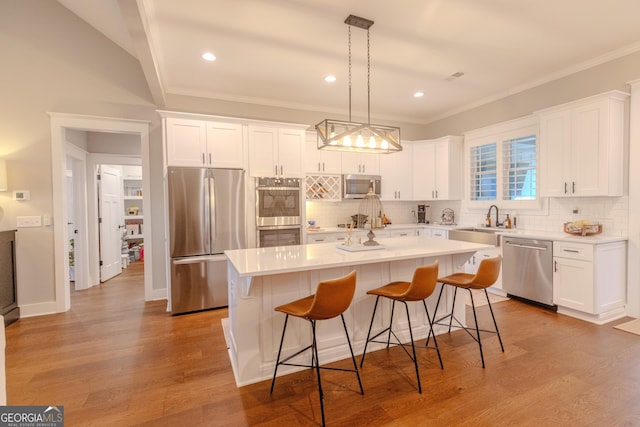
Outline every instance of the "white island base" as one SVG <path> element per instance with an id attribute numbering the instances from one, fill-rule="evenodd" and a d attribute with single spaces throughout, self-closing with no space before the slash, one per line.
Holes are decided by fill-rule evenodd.
<path id="1" fill-rule="evenodd" d="M 416 268 L 439 260 L 439 276 L 462 271 L 465 263 L 477 250 L 487 249 L 486 245 L 465 242 L 417 237 L 413 238 L 380 240 L 386 249 L 377 251 L 351 252 L 338 249 L 334 243 L 239 250 L 228 251 L 229 317 L 227 336 L 230 358 L 237 385 L 242 386 L 272 378 L 285 317 L 283 313 L 273 311 L 275 307 L 314 293 L 320 281 L 344 276 L 353 270 L 357 271 L 357 284 L 353 302 L 344 315 L 355 354 L 362 354 L 375 300 L 374 296 L 366 295 L 367 290 L 381 286 L 395 280 L 410 281 Z M 320 364 L 324 364 L 351 357 L 339 317 L 316 323 Z M 311 343 L 311 329 L 308 321 L 292 317 L 289 321 L 282 355 L 292 354 Z M 414 339 L 427 338 L 428 324 L 422 304 L 409 303 Z M 394 317 L 394 331 L 403 342 L 409 342 L 408 325 L 404 308 L 397 305 Z M 388 325 L 391 308 L 390 300 L 381 299 L 382 307 L 378 310 L 372 332 L 380 331 Z M 440 304 L 439 316 L 445 314 L 453 293 L 447 289 Z M 455 310 L 456 317 L 464 322 L 464 298 L 458 298 Z M 431 317 L 435 307 L 440 284 L 427 301 Z M 279 376 L 305 368 L 282 366 L 278 371 Z M 384 348 L 383 344 L 369 344 L 368 351 Z M 436 334 L 446 331 L 445 327 L 435 327 Z M 299 357 L 311 357 L 307 354 Z"/>

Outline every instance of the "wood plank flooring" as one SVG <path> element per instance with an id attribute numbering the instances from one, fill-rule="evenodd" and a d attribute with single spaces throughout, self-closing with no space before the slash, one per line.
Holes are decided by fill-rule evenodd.
<path id="1" fill-rule="evenodd" d="M 278 378 L 273 395 L 269 394 L 270 381 L 236 388 L 221 327 L 226 309 L 173 317 L 166 313 L 166 301 L 144 303 L 141 263 L 134 264 L 121 275 L 98 287 L 72 294 L 72 309 L 67 313 L 22 319 L 6 328 L 7 395 L 9 405 L 64 405 L 67 426 L 319 426 L 320 414 L 314 373 L 307 371 Z M 493 305 L 506 347 L 502 354 L 495 336 L 485 338 L 486 369 L 482 369 L 477 346 L 463 331 L 439 336 L 445 370 L 440 370 L 434 352 L 421 351 L 420 359 L 423 394 L 418 394 L 412 362 L 397 348 L 368 354 L 361 373 L 365 394 L 361 396 L 353 373 L 323 371 L 327 425 L 346 426 L 631 426 L 640 425 L 640 337 L 611 327 L 627 318 L 600 327 L 511 300 Z M 483 325 L 489 314 L 487 306 L 478 309 Z"/>

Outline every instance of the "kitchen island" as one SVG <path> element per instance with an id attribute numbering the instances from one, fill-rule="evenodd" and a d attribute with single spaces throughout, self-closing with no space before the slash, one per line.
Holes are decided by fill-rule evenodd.
<path id="1" fill-rule="evenodd" d="M 339 243 L 329 243 L 224 251 L 228 258 L 229 316 L 225 331 L 231 362 L 237 385 L 242 386 L 271 378 L 276 358 L 285 315 L 274 311 L 274 307 L 313 294 L 320 281 L 344 276 L 354 269 L 357 273 L 357 284 L 353 302 L 344 315 L 355 354 L 362 354 L 375 298 L 366 294 L 367 290 L 378 287 L 395 280 L 411 280 L 415 268 L 439 260 L 439 276 L 463 270 L 464 263 L 477 251 L 491 247 L 483 244 L 421 237 L 411 237 L 401 239 L 379 239 L 382 248 L 372 250 L 350 251 L 339 248 Z M 322 364 L 350 357 L 339 317 L 318 323 L 319 359 Z M 310 343 L 310 325 L 305 321 L 291 318 L 283 348 L 284 355 L 302 348 Z M 421 304 L 410 304 L 414 338 L 426 338 L 428 323 Z M 388 325 L 391 305 L 386 301 L 376 318 L 373 330 L 379 330 Z M 394 327 L 399 339 L 409 341 L 406 317 L 400 312 Z M 456 302 L 455 314 L 457 318 L 464 322 L 464 298 Z M 436 303 L 439 287 L 427 301 L 431 316 Z M 444 313 L 452 295 L 446 292 L 440 307 Z M 278 371 L 279 375 L 290 373 L 301 368 L 286 366 Z M 384 347 L 379 344 L 370 351 Z M 436 334 L 445 330 L 436 328 Z"/>

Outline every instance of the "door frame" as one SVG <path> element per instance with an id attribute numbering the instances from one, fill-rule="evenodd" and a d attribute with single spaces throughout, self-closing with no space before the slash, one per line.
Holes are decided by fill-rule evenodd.
<path id="1" fill-rule="evenodd" d="M 64 312 L 70 309 L 70 294 L 68 260 L 68 246 L 66 229 L 68 220 L 67 209 L 66 170 L 66 156 L 65 129 L 72 129 L 86 131 L 133 134 L 140 138 L 143 182 L 143 193 L 150 196 L 150 171 L 149 130 L 150 122 L 146 121 L 50 112 L 51 138 L 51 154 L 53 202 L 54 262 L 54 276 L 55 298 L 51 307 L 52 312 Z M 152 223 L 150 203 L 150 198 L 146 196 L 143 200 L 143 220 L 145 224 L 143 235 L 145 244 L 144 283 L 146 301 L 156 299 L 152 287 L 153 280 L 152 275 Z"/>
<path id="2" fill-rule="evenodd" d="M 78 233 L 74 236 L 75 246 L 74 254 L 75 256 L 75 290 L 87 289 L 91 284 L 88 253 L 90 248 L 89 242 L 87 212 L 87 153 L 71 143 L 65 142 L 66 157 L 72 160 L 72 165 L 71 169 L 72 177 L 72 182 L 74 195 L 73 200 L 73 208 L 76 212 L 75 217 L 75 228 Z"/>

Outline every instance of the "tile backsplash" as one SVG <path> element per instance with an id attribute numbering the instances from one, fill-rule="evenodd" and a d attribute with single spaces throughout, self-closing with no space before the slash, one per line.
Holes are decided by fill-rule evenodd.
<path id="1" fill-rule="evenodd" d="M 548 199 L 544 209 L 537 212 L 500 210 L 500 221 L 509 213 L 511 217 L 516 217 L 516 228 L 525 230 L 547 232 L 562 232 L 563 223 L 583 219 L 603 224 L 603 234 L 614 236 L 628 236 L 628 197 L 552 198 Z M 456 223 L 468 225 L 483 224 L 486 216 L 486 211 L 468 209 L 463 201 L 400 202 L 394 201 L 385 201 L 383 205 L 384 211 L 392 222 L 398 224 L 416 223 L 416 218 L 412 211 L 417 211 L 417 203 L 430 205 L 430 223 L 438 223 L 443 210 L 449 208 L 454 210 Z M 314 219 L 320 227 L 334 227 L 339 223 L 349 223 L 352 215 L 358 212 L 359 200 L 346 200 L 341 202 L 306 202 L 306 220 Z"/>

